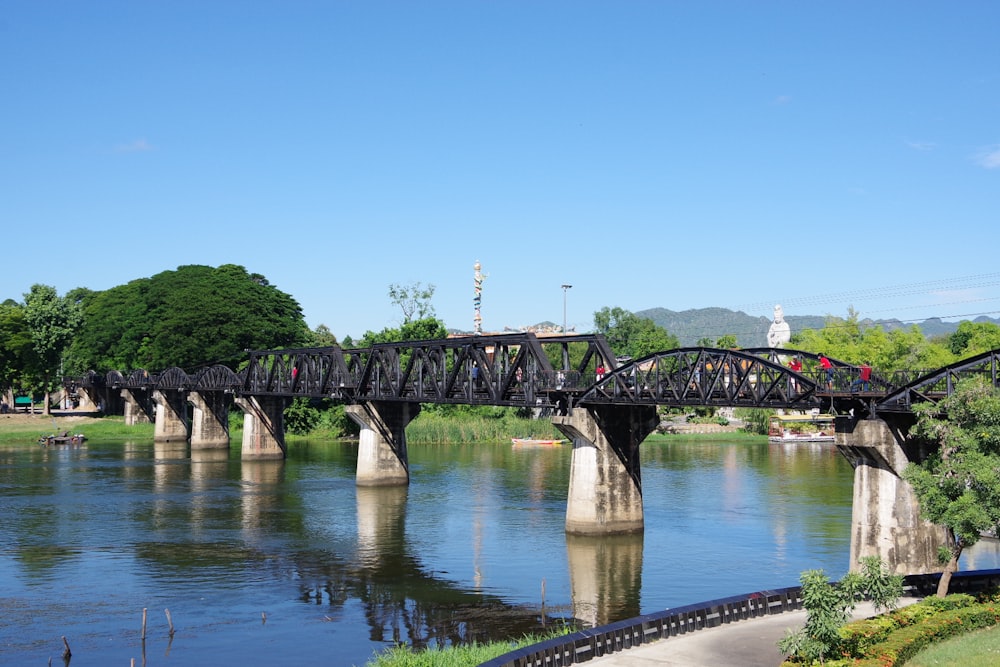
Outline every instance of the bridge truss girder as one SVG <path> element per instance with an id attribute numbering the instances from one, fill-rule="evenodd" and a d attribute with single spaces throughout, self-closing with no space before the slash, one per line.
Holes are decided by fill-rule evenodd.
<path id="1" fill-rule="evenodd" d="M 523 407 L 550 406 L 565 402 L 565 395 L 589 386 L 593 374 L 589 369 L 602 365 L 609 367 L 614 364 L 614 355 L 602 336 L 585 335 L 538 337 L 533 332 L 378 344 L 364 351 L 368 358 L 355 390 L 354 400 L 371 400 L 494 405 Z"/>
<path id="2" fill-rule="evenodd" d="M 576 400 L 576 404 L 615 404 L 679 406 L 715 406 L 806 410 L 826 407 L 828 403 L 818 393 L 818 386 L 815 379 L 796 373 L 779 363 L 756 353 L 700 347 L 690 347 L 656 353 L 617 368 Z"/>
<path id="3" fill-rule="evenodd" d="M 875 405 L 875 410 L 881 412 L 908 413 L 912 411 L 912 404 L 926 402 L 937 403 L 953 393 L 955 387 L 961 380 L 973 377 L 985 378 L 994 387 L 1000 386 L 1000 349 L 995 349 L 930 372 L 890 392 Z"/>
<path id="4" fill-rule="evenodd" d="M 819 372 L 796 373 L 784 366 L 789 356 L 818 360 L 818 355 L 791 349 L 757 348 L 735 350 L 695 347 L 659 352 L 617 368 L 615 357 L 603 337 L 596 335 L 542 337 L 529 333 L 376 344 L 369 348 L 344 350 L 339 346 L 251 352 L 247 366 L 238 373 L 220 364 L 189 374 L 176 367 L 155 374 L 139 368 L 126 374 L 112 370 L 103 375 L 93 372 L 72 380 L 75 386 L 106 391 L 169 389 L 192 391 L 221 391 L 241 395 L 325 398 L 347 403 L 369 400 L 564 408 L 576 404 L 622 404 L 684 406 L 727 406 L 796 409 L 861 409 L 863 415 L 910 412 L 914 403 L 940 400 L 951 393 L 959 380 L 970 375 L 985 377 L 995 386 L 1000 386 L 1000 348 L 924 374 L 900 388 L 873 373 L 867 396 L 825 387 Z M 847 379 L 857 376 L 858 367 L 831 358 L 835 371 Z M 594 384 L 594 370 L 602 365 L 607 373 Z"/>

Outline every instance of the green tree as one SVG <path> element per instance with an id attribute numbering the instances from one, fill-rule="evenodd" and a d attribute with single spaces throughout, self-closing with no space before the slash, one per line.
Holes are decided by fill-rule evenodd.
<path id="1" fill-rule="evenodd" d="M 236 265 L 223 265 L 217 268 L 192 264 L 84 297 L 84 324 L 70 351 L 73 372 L 144 369 L 159 370 L 176 366 L 190 370 L 206 364 L 224 364 L 234 368 L 245 358 L 247 349 L 274 349 L 305 345 L 310 335 L 298 303 L 290 296 L 270 285 L 266 278 Z"/>
<path id="2" fill-rule="evenodd" d="M 9 299 L 0 305 L 0 394 L 5 395 L 12 394 L 15 387 L 20 386 L 21 380 L 28 366 L 32 349 L 32 342 L 31 335 L 24 317 L 24 311 L 23 306 Z"/>
<path id="3" fill-rule="evenodd" d="M 337 338 L 325 324 L 319 324 L 310 334 L 309 346 L 318 347 L 330 347 L 338 344 Z"/>
<path id="4" fill-rule="evenodd" d="M 34 362 L 34 388 L 39 388 L 46 394 L 43 408 L 44 414 L 49 414 L 49 394 L 61 380 L 61 374 L 64 354 L 78 329 L 81 321 L 79 304 L 68 298 L 59 297 L 54 287 L 38 284 L 34 284 L 24 296 L 24 319 L 31 337 Z"/>
<path id="5" fill-rule="evenodd" d="M 379 332 L 367 331 L 358 343 L 358 347 L 367 347 L 379 343 L 384 343 L 404 341 L 429 340 L 447 338 L 448 332 L 443 322 L 437 318 L 431 317 L 409 321 L 397 328 L 386 328 Z"/>
<path id="6" fill-rule="evenodd" d="M 420 282 L 414 282 L 407 286 L 394 283 L 389 285 L 389 295 L 391 302 L 403 311 L 403 324 L 407 323 L 414 319 L 434 318 L 435 311 L 431 301 L 436 288 L 431 283 L 424 288 Z"/>
<path id="7" fill-rule="evenodd" d="M 642 318 L 620 307 L 606 307 L 594 313 L 594 331 L 604 336 L 616 356 L 637 359 L 653 353 L 674 349 L 680 346 L 678 339 L 650 319 Z"/>
<path id="8" fill-rule="evenodd" d="M 945 528 L 948 543 L 939 555 L 945 567 L 936 593 L 941 597 L 947 594 L 952 574 L 957 571 L 959 559 L 964 550 L 977 542 L 982 534 L 1000 529 L 1000 392 L 982 378 L 972 378 L 959 382 L 953 394 L 936 405 L 927 403 L 916 406 L 917 421 L 912 434 L 917 440 L 931 445 L 931 452 L 923 462 L 910 464 L 903 472 L 903 478 L 911 484 L 919 501 L 921 517 Z"/>
<path id="9" fill-rule="evenodd" d="M 945 346 L 927 340 L 916 325 L 906 329 L 895 329 L 889 332 L 885 331 L 882 326 L 862 327 L 855 311 L 851 308 L 846 319 L 829 316 L 823 329 L 809 329 L 794 333 L 788 347 L 814 353 L 822 353 L 834 358 L 857 365 L 867 362 L 883 373 L 899 370 L 931 370 L 950 364 L 956 358 Z"/>
<path id="10" fill-rule="evenodd" d="M 977 322 L 961 321 L 958 326 L 957 330 L 948 337 L 947 344 L 951 352 L 958 357 L 968 357 L 992 350 L 1000 348 L 1000 326 L 990 322 Z"/>
<path id="11" fill-rule="evenodd" d="M 715 339 L 708 337 L 701 338 L 696 342 L 696 346 L 701 347 L 713 347 L 719 349 L 733 349 L 738 347 L 737 338 L 734 334 L 727 334 Z"/>

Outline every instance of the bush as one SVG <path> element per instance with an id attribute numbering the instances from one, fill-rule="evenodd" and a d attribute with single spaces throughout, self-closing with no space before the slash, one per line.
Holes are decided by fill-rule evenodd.
<path id="1" fill-rule="evenodd" d="M 778 644 L 780 651 L 793 656 L 792 660 L 808 664 L 816 662 L 824 663 L 828 657 L 838 655 L 875 641 L 874 637 L 883 638 L 889 629 L 871 628 L 873 635 L 856 637 L 854 642 L 846 642 L 842 629 L 858 601 L 865 598 L 870 599 L 877 610 L 894 608 L 902 594 L 902 575 L 892 575 L 883 561 L 877 557 L 866 557 L 861 559 L 861 571 L 848 573 L 838 584 L 832 584 L 821 570 L 804 571 L 800 576 L 803 605 L 807 611 L 806 623 L 800 631 L 787 634 Z"/>
<path id="2" fill-rule="evenodd" d="M 840 628 L 840 641 L 836 653 L 838 657 L 821 661 L 817 654 L 817 647 L 807 638 L 796 638 L 803 650 L 785 660 L 785 666 L 817 665 L 821 664 L 825 667 L 892 667 L 903 664 L 930 644 L 1000 623 L 1000 606 L 987 598 L 987 602 L 979 602 L 970 595 L 954 594 L 943 598 L 931 597 L 913 605 L 873 618 L 853 622 Z M 826 656 L 834 654 L 827 651 Z"/>
<path id="3" fill-rule="evenodd" d="M 752 408 L 736 408 L 733 415 L 744 422 L 743 430 L 749 433 L 760 435 L 764 435 L 768 434 L 770 417 L 774 414 L 775 410 Z"/>
<path id="4" fill-rule="evenodd" d="M 318 410 L 310 405 L 309 399 L 301 397 L 296 397 L 284 411 L 284 418 L 285 428 L 287 432 L 297 435 L 305 435 L 314 430 L 320 421 L 320 414 Z"/>
<path id="5" fill-rule="evenodd" d="M 859 667 L 892 667 L 903 664 L 931 644 L 962 635 L 972 631 L 994 626 L 1000 623 L 1000 607 L 992 603 L 945 611 L 934 617 L 894 632 L 882 642 L 870 647 L 866 653 L 866 657 L 855 663 Z"/>

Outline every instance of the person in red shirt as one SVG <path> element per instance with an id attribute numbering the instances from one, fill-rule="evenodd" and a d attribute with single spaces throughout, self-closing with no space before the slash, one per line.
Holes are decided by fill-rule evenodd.
<path id="1" fill-rule="evenodd" d="M 851 390 L 854 391 L 860 390 L 864 391 L 868 391 L 872 371 L 872 367 L 867 362 L 863 362 L 860 368 L 859 377 L 852 383 Z"/>
<path id="2" fill-rule="evenodd" d="M 821 354 L 819 359 L 820 367 L 825 371 L 826 375 L 827 388 L 832 390 L 834 372 L 832 363 L 825 355 Z"/>
<path id="3" fill-rule="evenodd" d="M 800 359 L 796 356 L 791 359 L 788 365 L 791 370 L 796 373 L 802 373 L 802 363 Z M 794 392 L 798 392 L 798 384 L 796 380 L 792 379 L 791 382 L 791 387 Z"/>

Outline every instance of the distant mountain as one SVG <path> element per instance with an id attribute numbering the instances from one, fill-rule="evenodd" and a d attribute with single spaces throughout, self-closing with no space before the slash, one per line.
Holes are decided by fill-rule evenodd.
<path id="1" fill-rule="evenodd" d="M 700 339 L 707 338 L 714 340 L 725 335 L 736 335 L 738 347 L 763 347 L 767 345 L 766 335 L 771 323 L 771 317 L 751 316 L 743 312 L 716 307 L 708 308 L 674 311 L 663 308 L 653 308 L 635 312 L 638 317 L 648 318 L 678 337 L 681 346 L 695 346 Z M 946 322 L 938 318 L 931 318 L 916 324 L 927 339 L 950 335 L 957 330 L 959 322 Z M 826 322 L 826 316 L 785 316 L 792 333 L 806 329 L 822 329 Z M 532 326 L 515 328 L 504 327 L 503 332 L 528 331 L 539 333 L 558 333 L 562 326 L 546 320 Z M 865 319 L 860 322 L 863 327 L 879 325 L 888 331 L 908 328 L 914 324 L 896 319 L 880 320 Z M 973 322 L 988 322 L 1000 326 L 1000 319 L 979 316 Z M 449 333 L 470 335 L 472 332 L 449 329 Z M 484 332 L 489 334 L 498 332 Z"/>
<path id="2" fill-rule="evenodd" d="M 681 346 L 694 346 L 702 338 L 716 339 L 724 335 L 736 335 L 738 347 L 762 347 L 767 345 L 766 335 L 772 319 L 764 316 L 751 316 L 741 311 L 734 311 L 723 308 L 707 308 L 682 311 L 673 311 L 663 308 L 654 308 L 635 312 L 637 316 L 650 319 L 679 338 Z M 937 318 L 931 318 L 917 325 L 927 338 L 949 335 L 957 330 L 958 322 L 945 322 Z M 820 329 L 825 326 L 826 316 L 785 316 L 792 332 L 808 329 Z M 863 326 L 881 325 L 887 330 L 906 328 L 913 325 L 896 320 L 867 320 L 860 321 Z M 1000 325 L 1000 320 L 981 316 L 974 322 L 989 322 Z"/>

